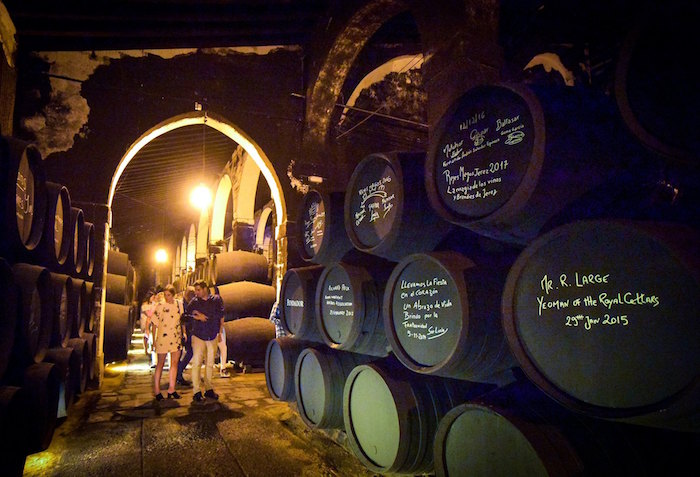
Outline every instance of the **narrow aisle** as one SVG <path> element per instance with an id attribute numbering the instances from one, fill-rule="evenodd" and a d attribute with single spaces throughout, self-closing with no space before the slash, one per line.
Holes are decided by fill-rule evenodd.
<path id="1" fill-rule="evenodd" d="M 73 405 L 67 418 L 56 428 L 51 445 L 47 451 L 28 456 L 23 476 L 45 476 L 92 475 L 101 477 L 114 476 L 293 476 L 372 475 L 348 451 L 324 434 L 309 430 L 287 404 L 270 399 L 266 386 L 264 373 L 233 374 L 229 377 L 220 377 L 215 367 L 213 385 L 220 398 L 218 402 L 192 403 L 192 387 L 177 387 L 182 399 L 157 402 L 153 399 L 152 383 L 154 372 L 144 351 L 142 335 L 134 332 L 127 361 L 107 365 L 102 389 L 85 391 Z M 162 386 L 167 390 L 167 371 L 163 371 Z M 192 379 L 189 368 L 185 373 L 186 380 Z"/>

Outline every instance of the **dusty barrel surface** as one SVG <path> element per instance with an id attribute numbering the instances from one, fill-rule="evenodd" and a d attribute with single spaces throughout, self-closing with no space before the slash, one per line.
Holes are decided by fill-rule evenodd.
<path id="1" fill-rule="evenodd" d="M 72 326 L 76 319 L 75 314 L 79 312 L 76 306 L 76 302 L 72 299 L 73 291 L 73 279 L 67 275 L 58 273 L 51 273 L 51 280 L 53 291 L 53 324 L 49 346 L 54 347 L 64 347 L 71 336 Z"/>
<path id="2" fill-rule="evenodd" d="M 597 417 L 626 420 L 638 424 L 681 430 L 697 430 L 698 400 L 698 376 L 700 372 L 700 323 L 696 318 L 700 303 L 698 232 L 687 227 L 666 223 L 595 220 L 577 222 L 557 228 L 539 238 L 522 252 L 509 273 L 502 301 L 503 324 L 512 351 L 526 375 L 550 396 L 571 409 Z"/>
<path id="3" fill-rule="evenodd" d="M 20 304 L 17 333 L 15 341 L 13 354 L 17 363 L 28 364 L 41 362 L 48 347 L 53 324 L 53 289 L 49 270 L 43 267 L 27 264 L 15 264 L 12 268 L 15 281 L 19 288 Z"/>
<path id="4" fill-rule="evenodd" d="M 0 224 L 4 230 L 0 237 L 0 253 L 8 258 L 12 257 L 14 261 L 30 261 L 31 254 L 35 253 L 41 241 L 46 215 L 47 200 L 45 186 L 45 174 L 41 154 L 35 146 L 14 138 L 2 136 L 0 140 L 0 190 L 2 194 L 0 208 Z"/>
<path id="5" fill-rule="evenodd" d="M 47 181 L 45 185 L 47 196 L 46 217 L 38 254 L 42 264 L 53 271 L 58 271 L 63 267 L 68 259 L 72 240 L 70 221 L 71 199 L 67 188 L 63 185 Z"/>
<path id="6" fill-rule="evenodd" d="M 637 157 L 626 151 L 626 133 L 609 98 L 573 88 L 531 88 L 520 85 L 490 84 L 475 87 L 464 93 L 441 118 L 425 164 L 425 185 L 432 207 L 440 216 L 453 223 L 496 239 L 524 245 L 533 240 L 551 219 L 566 214 L 569 206 L 587 193 L 613 180 L 624 172 L 629 173 Z M 591 207 L 577 209 L 580 214 L 605 214 L 607 210 L 603 205 L 613 199 L 614 194 L 601 193 L 590 197 Z"/>
<path id="7" fill-rule="evenodd" d="M 313 266 L 292 268 L 287 270 L 280 286 L 280 299 L 279 308 L 281 325 L 285 332 L 296 338 L 311 341 L 324 342 L 316 324 L 315 301 L 316 289 L 324 267 L 320 265 Z"/>
<path id="8" fill-rule="evenodd" d="M 103 348 L 105 363 L 126 360 L 131 338 L 130 319 L 131 307 L 126 305 L 106 302 L 104 312 L 105 319 Z"/>
<path id="9" fill-rule="evenodd" d="M 476 266 L 472 260 L 456 251 L 415 254 L 407 257 L 394 268 L 384 293 L 384 329 L 395 356 L 408 368 L 418 373 L 478 381 L 499 380 L 498 376 L 517 365 L 511 353 L 503 331 L 498 310 L 508 268 L 495 266 Z"/>
<path id="10" fill-rule="evenodd" d="M 370 361 L 375 358 L 365 355 L 335 350 L 325 347 L 310 347 L 301 351 L 297 359 L 294 370 L 294 383 L 297 406 L 300 416 L 308 427 L 322 429 L 342 429 L 344 424 L 343 419 L 343 391 L 346 380 L 350 373 L 356 366 Z"/>
<path id="11" fill-rule="evenodd" d="M 240 281 L 248 281 L 260 283 L 269 284 L 268 275 L 268 263 L 266 258 L 262 255 L 254 252 L 238 250 L 228 252 L 215 254 L 210 266 L 208 273 L 212 283 L 218 285 Z"/>
<path id="12" fill-rule="evenodd" d="M 318 282 L 315 299 L 316 321 L 323 340 L 330 348 L 381 357 L 389 355 L 389 349 L 382 316 L 381 301 L 387 279 L 391 271 L 389 263 L 373 266 L 362 267 L 346 263 L 338 262 L 325 267 Z"/>
<path id="13" fill-rule="evenodd" d="M 450 225 L 431 210 L 426 194 L 424 178 L 425 155 L 421 153 L 392 152 L 371 154 L 363 159 L 355 168 L 349 182 L 344 204 L 346 232 L 354 247 L 361 251 L 395 261 L 399 260 L 408 254 L 432 250 L 450 230 Z"/>
<path id="14" fill-rule="evenodd" d="M 267 387 L 270 395 L 274 400 L 291 402 L 295 400 L 294 372 L 298 356 L 304 349 L 314 346 L 314 342 L 284 336 L 276 338 L 269 341 L 266 349 L 265 360 L 265 375 Z"/>
<path id="15" fill-rule="evenodd" d="M 18 309 L 19 293 L 12 270 L 8 263 L 2 258 L 0 258 L 0 302 L 2 305 L 0 308 L 0 378 L 1 380 L 9 364 L 15 340 L 15 333 L 18 317 Z"/>
<path id="16" fill-rule="evenodd" d="M 363 464 L 375 472 L 407 474 L 415 475 L 432 472 L 434 466 L 433 453 L 433 442 L 439 419 L 455 406 L 484 392 L 485 387 L 466 382 L 428 376 L 418 376 L 395 362 L 361 364 L 353 369 L 346 380 L 343 395 L 343 410 L 344 426 L 352 451 Z"/>
<path id="17" fill-rule="evenodd" d="M 224 323 L 228 352 L 227 350 L 228 358 L 240 363 L 246 364 L 255 367 L 264 367 L 266 351 L 269 341 L 275 338 L 275 327 L 269 319 L 258 317 L 246 317 Z"/>
<path id="18" fill-rule="evenodd" d="M 305 261 L 317 264 L 327 264 L 339 260 L 348 252 L 353 249 L 353 245 L 348 236 L 345 229 L 344 213 L 345 191 L 328 192 L 313 188 L 305 194 L 298 215 L 299 232 L 298 243 L 300 244 L 299 253 Z"/>
<path id="19" fill-rule="evenodd" d="M 227 320 L 235 320 L 241 318 L 250 317 L 269 316 L 276 297 L 276 291 L 273 286 L 249 281 L 239 281 L 218 286 L 218 291 L 223 301 Z"/>

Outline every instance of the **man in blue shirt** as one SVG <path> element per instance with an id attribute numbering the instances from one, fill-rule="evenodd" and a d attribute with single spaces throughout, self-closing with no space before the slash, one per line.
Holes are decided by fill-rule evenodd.
<path id="1" fill-rule="evenodd" d="M 212 380 L 214 359 L 218 341 L 223 328 L 224 318 L 224 308 L 222 298 L 218 295 L 211 295 L 206 281 L 201 280 L 194 283 L 195 293 L 195 298 L 188 304 L 186 312 L 192 315 L 194 319 L 192 330 L 193 368 L 192 366 L 193 401 L 200 402 L 207 398 L 218 399 L 218 395 L 213 391 Z M 205 391 L 203 396 L 200 387 L 200 373 L 205 350 L 206 350 L 204 385 Z"/>

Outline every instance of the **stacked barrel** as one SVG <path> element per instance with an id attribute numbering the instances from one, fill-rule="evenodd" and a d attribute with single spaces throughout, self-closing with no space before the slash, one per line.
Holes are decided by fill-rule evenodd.
<path id="1" fill-rule="evenodd" d="M 392 152 L 372 154 L 358 162 L 345 192 L 308 191 L 300 215 L 300 256 L 315 265 L 288 270 L 282 283 L 279 306 L 283 326 L 290 336 L 269 342 L 266 368 L 268 389 L 273 399 L 295 400 L 304 422 L 322 423 L 321 402 L 342 402 L 344 431 L 351 450 L 368 468 L 380 473 L 456 475 L 541 475 L 609 472 L 642 473 L 688 462 L 698 431 L 700 357 L 697 312 L 700 301 L 700 242 L 694 205 L 675 195 L 670 202 L 656 189 L 655 160 L 628 136 L 609 98 L 581 90 L 492 84 L 470 88 L 443 115 L 426 154 Z M 374 356 L 363 363 L 341 358 L 332 366 L 344 379 L 342 400 L 327 389 L 340 381 L 321 371 L 331 351 Z"/>
<path id="2" fill-rule="evenodd" d="M 0 142 L 0 227 L 4 230 L 0 237 L 0 286 L 1 290 L 0 324 L 2 343 L 0 354 L 0 421 L 3 429 L 13 429 L 0 437 L 0 453 L 14 475 L 21 472 L 26 455 L 45 450 L 50 443 L 57 420 L 66 416 L 75 397 L 84 391 L 87 381 L 86 370 L 93 368 L 96 346 L 84 347 L 84 343 L 94 343 L 94 306 L 97 288 L 92 283 L 94 264 L 94 225 L 84 221 L 82 209 L 71 206 L 71 199 L 67 187 L 46 180 L 41 154 L 34 145 L 9 137 L 1 137 Z"/>
<path id="3" fill-rule="evenodd" d="M 134 298 L 136 288 L 134 268 L 129 259 L 128 254 L 115 250 L 109 250 L 107 259 L 105 317 L 104 342 L 104 355 L 106 363 L 126 360 L 129 349 L 138 311 Z"/>

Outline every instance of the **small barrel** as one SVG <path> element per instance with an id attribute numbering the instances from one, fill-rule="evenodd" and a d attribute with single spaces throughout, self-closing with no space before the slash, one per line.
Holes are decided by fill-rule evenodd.
<path id="1" fill-rule="evenodd" d="M 348 252 L 353 249 L 353 245 L 349 238 L 345 229 L 344 213 L 345 191 L 327 192 L 312 187 L 305 195 L 298 216 L 298 235 L 299 253 L 303 260 L 316 264 L 323 265 L 338 261 Z"/>
<path id="2" fill-rule="evenodd" d="M 28 390 L 22 387 L 1 385 L 0 390 L 0 429 L 4 429 L 0 436 L 0 458 L 3 464 L 3 472 L 10 476 L 22 476 L 27 453 L 28 429 L 27 424 L 32 418 L 33 409 L 30 403 L 30 396 Z"/>
<path id="3" fill-rule="evenodd" d="M 30 257 L 36 250 L 41 240 L 45 222 L 47 204 L 45 186 L 45 172 L 40 152 L 34 145 L 9 137 L 1 136 L 0 141 L 0 191 L 2 195 L 0 199 L 0 226 L 3 232 L 0 236 L 0 254 L 15 261 L 31 261 Z"/>
<path id="4" fill-rule="evenodd" d="M 47 352 L 43 362 L 54 363 L 58 368 L 60 377 L 59 398 L 57 413 L 57 418 L 67 417 L 69 409 L 73 402 L 75 391 L 73 384 L 72 370 L 76 368 L 76 363 L 70 362 L 79 359 L 78 355 L 74 353 L 72 348 L 69 347 L 65 348 L 59 347 L 57 348 L 50 348 Z"/>
<path id="5" fill-rule="evenodd" d="M 79 276 L 83 269 L 85 261 L 84 219 L 83 211 L 79 208 L 71 207 L 70 218 L 70 230 L 72 235 L 70 252 L 64 267 L 61 271 L 66 274 L 75 277 Z"/>
<path id="6" fill-rule="evenodd" d="M 339 262 L 325 267 L 318 282 L 315 299 L 316 322 L 322 338 L 327 345 L 335 349 L 381 357 L 389 355 L 389 346 L 385 332 L 381 309 L 381 300 L 386 282 L 391 270 L 387 265 L 363 267 Z"/>
<path id="7" fill-rule="evenodd" d="M 307 426 L 313 429 L 343 429 L 343 391 L 346 379 L 355 367 L 368 362 L 376 358 L 365 355 L 335 350 L 325 347 L 309 347 L 300 352 L 294 368 L 294 383 L 297 406 L 300 416 Z"/>
<path id="8" fill-rule="evenodd" d="M 295 399 L 295 393 L 294 378 L 296 362 L 299 355 L 304 349 L 314 346 L 314 342 L 284 336 L 270 340 L 266 348 L 265 361 L 265 375 L 267 387 L 270 395 L 274 400 L 293 402 Z"/>
<path id="9" fill-rule="evenodd" d="M 247 317 L 269 316 L 276 297 L 276 291 L 273 286 L 249 281 L 241 281 L 218 286 L 218 291 L 223 301 L 226 314 L 226 321 Z"/>
<path id="10" fill-rule="evenodd" d="M 0 257 L 0 303 L 3 303 L 0 307 L 0 381 L 9 365 L 15 340 L 15 333 L 18 317 L 18 313 L 19 291 L 15 282 L 12 269 L 4 259 Z"/>
<path id="11" fill-rule="evenodd" d="M 81 276 L 87 279 L 92 278 L 94 270 L 96 249 L 95 248 L 95 227 L 93 223 L 85 221 L 84 224 L 83 236 L 85 244 L 85 261 Z"/>
<path id="12" fill-rule="evenodd" d="M 106 272 L 112 274 L 123 275 L 127 275 L 129 267 L 129 261 L 128 254 L 115 250 L 108 250 L 107 268 Z"/>
<path id="13" fill-rule="evenodd" d="M 69 256 L 70 248 L 72 244 L 72 237 L 70 227 L 70 221 L 71 199 L 67 188 L 63 185 L 46 181 L 47 198 L 46 217 L 41 240 L 38 251 L 38 257 L 42 264 L 54 272 L 63 269 Z"/>
<path id="14" fill-rule="evenodd" d="M 75 320 L 75 313 L 79 312 L 76 307 L 76 302 L 70 298 L 73 294 L 73 279 L 67 275 L 58 273 L 51 273 L 51 281 L 53 289 L 53 322 L 51 336 L 49 343 L 49 347 L 64 347 L 71 336 L 71 328 Z"/>
<path id="15" fill-rule="evenodd" d="M 72 367 L 71 372 L 72 379 L 71 384 L 76 395 L 83 393 L 86 389 L 88 380 L 88 367 L 90 360 L 90 355 L 87 341 L 82 338 L 71 338 L 68 342 L 67 347 L 73 350 L 70 363 Z"/>
<path id="16" fill-rule="evenodd" d="M 266 284 L 269 284 L 268 273 L 268 263 L 266 258 L 262 255 L 254 252 L 238 250 L 228 252 L 215 254 L 211 263 L 209 271 L 209 275 L 211 279 L 211 284 L 220 285 L 233 282 L 242 281 L 248 281 Z"/>
<path id="17" fill-rule="evenodd" d="M 130 306 L 106 302 L 104 310 L 104 339 L 103 343 L 104 349 L 104 358 L 105 363 L 126 360 L 131 338 L 131 333 L 129 329 L 130 324 Z"/>
<path id="18" fill-rule="evenodd" d="M 700 321 L 696 320 L 700 302 L 700 237 L 696 229 L 667 223 L 590 220 L 561 226 L 540 237 L 522 252 L 509 272 L 502 300 L 503 325 L 511 349 L 525 374 L 553 399 L 578 412 L 600 418 L 619 419 L 638 424 L 685 431 L 698 431 L 700 385 L 697 378 L 700 373 Z"/>
<path id="19" fill-rule="evenodd" d="M 15 281 L 19 287 L 20 299 L 20 305 L 18 333 L 15 340 L 14 353 L 18 364 L 25 364 L 38 363 L 42 361 L 49 344 L 53 323 L 53 289 L 49 270 L 43 267 L 23 263 L 13 265 L 12 269 Z"/>
<path id="20" fill-rule="evenodd" d="M 227 343 L 227 350 L 228 358 L 245 365 L 249 365 L 256 368 L 264 368 L 266 357 L 266 351 L 269 341 L 275 338 L 275 328 L 273 323 L 269 319 L 260 317 L 247 317 L 224 323 Z"/>
<path id="21" fill-rule="evenodd" d="M 465 402 L 490 389 L 483 385 L 431 376 L 420 376 L 412 373 L 395 361 L 389 360 L 359 365 L 350 372 L 345 384 L 343 394 L 343 411 L 344 425 L 351 450 L 362 463 L 374 472 L 418 475 L 433 472 L 433 441 L 440 418 L 456 405 Z"/>
<path id="22" fill-rule="evenodd" d="M 287 270 L 280 286 L 280 301 L 279 308 L 281 325 L 286 333 L 298 339 L 319 342 L 324 341 L 318 329 L 316 321 L 315 302 L 316 289 L 324 267 L 319 265 L 305 267 L 291 268 Z"/>
<path id="23" fill-rule="evenodd" d="M 108 273 L 106 277 L 106 301 L 112 303 L 124 305 L 127 304 L 126 299 L 127 277 L 124 275 L 119 275 Z"/>
<path id="24" fill-rule="evenodd" d="M 424 173 L 425 154 L 419 153 L 392 152 L 371 154 L 363 159 L 355 168 L 349 182 L 344 207 L 346 232 L 351 242 L 358 250 L 390 260 L 397 261 L 409 254 L 432 250 L 450 230 L 452 226 L 431 210 L 425 190 Z"/>
<path id="25" fill-rule="evenodd" d="M 498 310 L 508 268 L 500 266 L 476 266 L 472 260 L 454 251 L 410 254 L 393 269 L 384 293 L 384 327 L 388 341 L 396 357 L 408 368 L 418 373 L 485 382 L 499 382 L 509 369 L 517 365 L 504 335 Z"/>
<path id="26" fill-rule="evenodd" d="M 27 389 L 32 409 L 31 417 L 27 422 L 29 436 L 27 450 L 28 454 L 44 451 L 49 447 L 55 430 L 58 408 L 61 379 L 59 368 L 55 364 L 46 362 L 30 364 L 24 371 L 22 386 Z"/>

